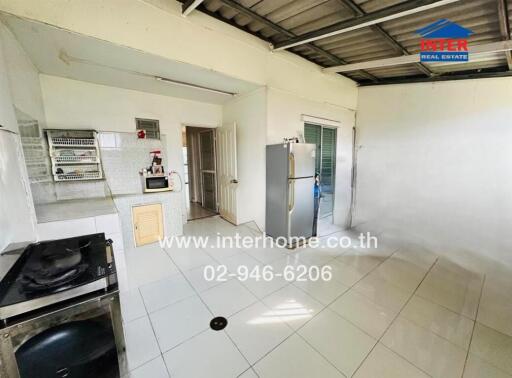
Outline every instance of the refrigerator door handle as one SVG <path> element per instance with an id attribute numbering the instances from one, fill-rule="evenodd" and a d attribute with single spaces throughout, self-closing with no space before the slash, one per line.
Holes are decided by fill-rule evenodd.
<path id="1" fill-rule="evenodd" d="M 294 209 L 295 205 L 295 187 L 294 189 L 295 181 L 293 180 L 289 180 L 289 203 L 288 207 L 290 212 Z"/>
<path id="2" fill-rule="evenodd" d="M 289 153 L 288 160 L 289 158 L 289 177 L 295 177 L 295 157 L 293 153 Z"/>

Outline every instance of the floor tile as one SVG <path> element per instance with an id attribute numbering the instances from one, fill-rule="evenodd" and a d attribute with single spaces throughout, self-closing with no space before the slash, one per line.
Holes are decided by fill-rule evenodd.
<path id="1" fill-rule="evenodd" d="M 358 292 L 352 289 L 334 302 L 329 308 L 351 322 L 370 335 L 375 338 L 379 339 L 391 323 L 398 313 L 398 310 L 390 310 L 373 302 Z"/>
<path id="2" fill-rule="evenodd" d="M 267 264 L 273 267 L 274 273 L 283 273 L 286 268 L 289 267 L 288 269 L 292 269 L 292 268 L 296 270 L 299 266 L 306 266 L 306 264 L 298 258 L 297 254 L 292 252 Z"/>
<path id="3" fill-rule="evenodd" d="M 156 244 L 125 251 L 126 263 L 128 278 L 128 283 L 131 288 L 136 288 L 142 285 L 152 282 L 157 281 L 174 274 L 178 272 L 177 268 L 166 253 Z"/>
<path id="4" fill-rule="evenodd" d="M 211 264 L 213 265 L 208 265 L 192 269 L 188 271 L 182 272 L 189 282 L 198 292 L 202 292 L 218 285 L 222 283 L 216 279 L 210 280 L 206 280 L 204 274 L 205 267 L 210 266 L 217 270 L 219 266 L 218 264 Z"/>
<path id="5" fill-rule="evenodd" d="M 184 277 L 179 273 L 165 279 L 139 287 L 146 307 L 149 313 L 156 311 L 185 298 L 195 295 L 195 292 Z"/>
<path id="6" fill-rule="evenodd" d="M 478 311 L 478 321 L 481 323 L 508 335 L 512 337 L 512 281 L 510 278 L 510 272 L 504 277 L 497 277 L 493 274 L 487 276 L 485 282 Z"/>
<path id="7" fill-rule="evenodd" d="M 120 298 L 122 318 L 125 323 L 129 322 L 138 318 L 146 316 L 147 314 L 139 289 L 133 289 L 128 291 L 120 293 Z"/>
<path id="8" fill-rule="evenodd" d="M 478 357 L 470 353 L 467 360 L 464 372 L 463 378 L 512 378 L 512 375 L 508 374 Z"/>
<path id="9" fill-rule="evenodd" d="M 474 322 L 471 320 L 441 306 L 415 295 L 405 307 L 401 313 L 402 316 L 422 327 L 425 328 L 464 349 L 468 349 L 473 329 Z"/>
<path id="10" fill-rule="evenodd" d="M 276 260 L 283 257 L 287 253 L 285 249 L 277 247 L 271 248 L 265 248 L 261 247 L 259 248 L 254 248 L 246 249 L 245 252 L 251 256 L 256 259 L 261 263 L 265 264 Z"/>
<path id="11" fill-rule="evenodd" d="M 428 378 L 429 376 L 400 356 L 379 343 L 375 347 L 366 359 L 353 377 L 357 378 Z"/>
<path id="12" fill-rule="evenodd" d="M 159 356 L 136 369 L 129 373 L 129 378 L 169 378 L 168 372 L 164 362 L 161 356 Z"/>
<path id="13" fill-rule="evenodd" d="M 216 264 L 216 261 L 209 255 L 200 248 L 167 248 L 165 249 L 173 261 L 180 269 L 184 270 L 188 270 L 196 268 L 202 266 L 212 264 Z"/>
<path id="14" fill-rule="evenodd" d="M 363 273 L 357 271 L 357 269 L 352 266 L 347 265 L 337 260 L 333 260 L 328 262 L 325 266 L 330 266 L 332 273 L 334 279 L 343 284 L 347 286 L 352 286 L 362 278 L 365 277 Z"/>
<path id="15" fill-rule="evenodd" d="M 217 332 L 212 330 L 208 330 L 164 354 L 164 358 L 172 378 L 236 378 L 250 366 L 223 331 Z"/>
<path id="16" fill-rule="evenodd" d="M 482 285 L 482 277 L 471 272 L 463 271 L 459 269 L 454 269 L 453 265 L 445 262 L 438 262 L 432 269 L 422 283 L 417 292 L 418 295 L 448 308 L 458 313 L 473 319 L 475 318 Z"/>
<path id="17" fill-rule="evenodd" d="M 328 281 L 321 280 L 315 281 L 308 280 L 302 281 L 296 281 L 292 284 L 294 285 L 302 290 L 324 305 L 326 305 L 330 303 L 350 288 L 333 279 Z"/>
<path id="18" fill-rule="evenodd" d="M 402 260 L 412 263 L 416 265 L 421 268 L 428 269 L 436 262 L 437 256 L 432 252 L 416 246 L 404 246 L 394 253 L 393 257 Z"/>
<path id="19" fill-rule="evenodd" d="M 260 378 L 283 378 L 287 377 L 300 378 L 322 377 L 323 378 L 341 378 L 344 376 L 328 362 L 301 338 L 297 335 L 293 335 L 280 345 L 264 358 L 255 365 L 254 368 Z"/>
<path id="20" fill-rule="evenodd" d="M 284 321 L 293 328 L 297 329 L 309 320 L 324 307 L 323 305 L 301 290 L 292 285 L 289 285 L 263 299 L 263 301 L 271 310 L 271 315 Z"/>
<path id="21" fill-rule="evenodd" d="M 254 371 L 252 368 L 250 368 L 240 375 L 239 376 L 238 378 L 258 378 L 258 376 Z"/>
<path id="22" fill-rule="evenodd" d="M 236 279 L 232 279 L 201 293 L 201 297 L 215 316 L 220 316 L 227 317 L 241 310 L 255 302 L 258 299 L 249 291 Z"/>
<path id="23" fill-rule="evenodd" d="M 220 264 L 225 265 L 230 273 L 234 274 L 238 274 L 243 273 L 245 268 L 247 268 L 248 272 L 251 272 L 255 267 L 260 265 L 260 262 L 251 256 L 245 253 L 241 253 L 234 255 L 220 261 Z"/>
<path id="24" fill-rule="evenodd" d="M 356 268 L 356 270 L 364 275 L 368 273 L 375 268 L 384 261 L 384 257 L 375 256 L 371 256 L 365 255 L 349 250 L 348 252 L 336 258 L 336 260 L 346 265 Z"/>
<path id="25" fill-rule="evenodd" d="M 151 314 L 150 317 L 161 351 L 164 352 L 209 328 L 210 321 L 213 317 L 197 295 L 183 300 Z"/>
<path id="26" fill-rule="evenodd" d="M 226 331 L 242 353 L 252 365 L 254 363 L 270 351 L 287 337 L 291 335 L 293 331 L 289 326 L 280 319 L 273 316 L 270 310 L 261 302 L 257 302 L 246 309 L 234 315 L 228 319 L 228 324 Z"/>
<path id="27" fill-rule="evenodd" d="M 443 378 L 460 377 L 462 373 L 467 352 L 444 339 L 425 329 L 416 325 L 403 317 L 399 316 L 393 323 L 381 340 L 383 344 L 406 359 L 413 364 L 434 377 Z"/>
<path id="28" fill-rule="evenodd" d="M 295 250 L 295 254 L 301 262 L 307 265 L 312 265 L 321 266 L 325 264 L 329 261 L 336 257 L 326 253 L 322 248 L 302 247 Z"/>
<path id="29" fill-rule="evenodd" d="M 259 299 L 261 299 L 282 288 L 290 284 L 282 277 L 278 277 L 274 276 L 273 279 L 267 281 L 262 278 L 258 279 L 250 276 L 247 280 L 239 281 L 250 291 Z M 260 271 L 261 273 L 266 265 L 259 265 Z M 274 270 L 274 274 L 282 272 L 279 270 Z"/>
<path id="30" fill-rule="evenodd" d="M 385 261 L 373 271 L 372 270 L 371 275 L 374 275 L 398 287 L 412 292 L 417 288 L 427 272 L 428 268 L 421 268 L 410 262 L 402 260 L 393 256 Z"/>
<path id="31" fill-rule="evenodd" d="M 348 377 L 352 375 L 376 343 L 376 340 L 368 335 L 346 320 L 331 310 L 327 309 L 319 314 L 298 331 L 301 336 L 344 374 Z"/>
<path id="32" fill-rule="evenodd" d="M 388 283 L 388 282 L 376 276 L 369 275 L 365 277 L 352 288 L 375 303 L 392 310 L 400 310 L 405 304 L 410 297 L 411 293 Z"/>
<path id="33" fill-rule="evenodd" d="M 470 352 L 490 364 L 512 375 L 512 337 L 504 334 L 478 323 L 475 326 Z"/>
<path id="34" fill-rule="evenodd" d="M 217 247 L 212 246 L 205 248 L 205 252 L 218 262 L 222 262 L 222 260 L 240 253 L 244 252 L 245 251 L 241 248 L 229 247 L 224 248 L 224 247 L 215 248 Z"/>
<path id="35" fill-rule="evenodd" d="M 160 351 L 148 317 L 144 317 L 132 321 L 124 325 L 127 358 L 128 362 L 128 367 L 130 371 L 135 369 L 160 355 Z"/>

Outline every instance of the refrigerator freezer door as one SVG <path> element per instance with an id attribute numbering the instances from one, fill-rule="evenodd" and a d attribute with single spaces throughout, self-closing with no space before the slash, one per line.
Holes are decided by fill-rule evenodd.
<path id="1" fill-rule="evenodd" d="M 315 173 L 316 145 L 312 144 L 293 143 L 290 144 L 289 159 L 289 178 L 313 177 Z"/>
<path id="2" fill-rule="evenodd" d="M 313 176 L 308 178 L 294 179 L 288 179 L 289 191 L 289 219 L 288 223 L 289 227 L 289 237 L 311 237 L 312 233 L 314 213 L 314 180 Z"/>

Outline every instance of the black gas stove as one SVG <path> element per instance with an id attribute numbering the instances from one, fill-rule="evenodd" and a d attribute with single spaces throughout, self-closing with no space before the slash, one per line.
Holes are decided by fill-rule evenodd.
<path id="1" fill-rule="evenodd" d="M 101 233 L 31 244 L 24 249 L 21 255 L 5 276 L 0 283 L 0 319 L 3 320 L 73 298 L 100 290 L 106 290 L 117 283 L 112 248 L 112 240 L 105 240 L 105 234 Z"/>

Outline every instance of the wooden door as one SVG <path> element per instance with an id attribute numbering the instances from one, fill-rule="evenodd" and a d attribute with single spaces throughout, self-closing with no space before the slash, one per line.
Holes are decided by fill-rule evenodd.
<path id="1" fill-rule="evenodd" d="M 237 192 L 238 184 L 237 163 L 236 124 L 232 123 L 223 126 L 217 129 L 217 158 L 218 162 L 217 167 L 218 186 L 219 188 L 218 192 L 219 212 L 222 217 L 228 221 L 236 225 L 238 224 L 237 217 Z"/>

